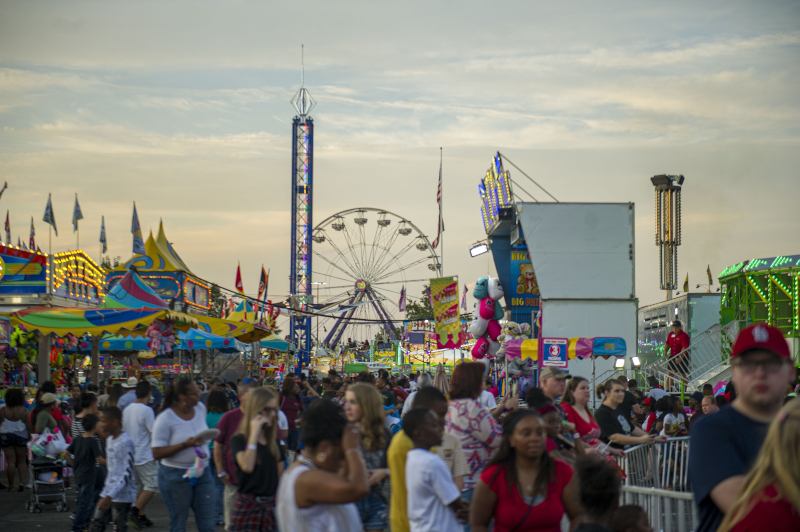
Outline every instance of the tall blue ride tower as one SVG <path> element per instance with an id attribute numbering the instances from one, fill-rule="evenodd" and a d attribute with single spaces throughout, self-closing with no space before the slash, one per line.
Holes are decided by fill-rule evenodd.
<path id="1" fill-rule="evenodd" d="M 293 120 L 292 141 L 292 178 L 291 211 L 292 215 L 291 244 L 290 289 L 293 306 L 296 310 L 308 311 L 312 300 L 312 246 L 313 214 L 313 119 L 308 115 L 316 103 L 304 86 L 304 66 L 301 78 L 301 87 L 291 101 L 298 114 Z M 290 338 L 298 347 L 296 372 L 300 373 L 300 368 L 309 364 L 312 351 L 311 316 L 295 315 L 290 318 Z"/>

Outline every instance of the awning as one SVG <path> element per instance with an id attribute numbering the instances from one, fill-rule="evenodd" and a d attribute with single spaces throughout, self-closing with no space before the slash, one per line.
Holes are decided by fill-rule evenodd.
<path id="1" fill-rule="evenodd" d="M 253 323 L 241 322 L 237 322 L 223 319 L 204 316 L 197 316 L 198 324 L 195 328 L 219 336 L 230 338 L 235 338 L 241 342 L 246 343 L 251 343 L 259 341 L 269 336 L 271 331 Z"/>
<path id="2" fill-rule="evenodd" d="M 150 324 L 157 319 L 174 321 L 177 330 L 186 331 L 199 325 L 196 316 L 161 308 L 119 309 L 59 308 L 53 307 L 33 307 L 11 314 L 12 324 L 16 326 L 23 325 L 27 331 L 37 331 L 45 335 L 51 333 L 64 338 L 68 333 L 78 337 L 86 335 L 101 336 L 106 334 L 121 335 L 142 336 Z"/>
<path id="3" fill-rule="evenodd" d="M 284 340 L 273 334 L 271 334 L 265 338 L 260 341 L 261 348 L 272 349 L 284 352 L 288 351 L 288 342 Z"/>
<path id="4" fill-rule="evenodd" d="M 365 363 L 345 363 L 343 373 L 359 373 L 365 371 L 369 371 L 369 366 Z"/>
<path id="5" fill-rule="evenodd" d="M 619 357 L 627 355 L 625 339 L 619 338 L 570 338 L 568 345 L 568 359 L 570 360 L 594 357 Z M 538 360 L 538 339 L 514 339 L 506 342 L 506 357 L 510 359 L 516 358 Z"/>
<path id="6" fill-rule="evenodd" d="M 173 348 L 173 351 L 181 350 L 212 349 L 225 353 L 232 353 L 244 351 L 247 346 L 233 338 L 225 338 L 194 329 L 185 332 L 179 331 L 178 336 L 179 344 Z M 130 353 L 149 350 L 150 339 L 143 337 L 107 335 L 101 338 L 99 346 L 101 353 Z M 81 340 L 75 348 L 68 348 L 64 351 L 71 354 L 91 354 L 91 341 Z"/>
<path id="7" fill-rule="evenodd" d="M 125 308 L 129 309 L 150 308 L 168 308 L 169 305 L 154 292 L 141 278 L 135 271 L 131 270 L 119 281 L 105 297 L 102 307 L 107 308 Z"/>

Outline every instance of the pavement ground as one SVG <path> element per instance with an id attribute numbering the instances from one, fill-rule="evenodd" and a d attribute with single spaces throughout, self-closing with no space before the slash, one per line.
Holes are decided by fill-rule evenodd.
<path id="1" fill-rule="evenodd" d="M 71 531 L 72 521 L 70 517 L 76 507 L 77 491 L 74 487 L 66 490 L 69 512 L 57 512 L 55 504 L 42 504 L 42 513 L 30 513 L 26 508 L 27 501 L 31 499 L 32 490 L 28 489 L 21 493 L 16 491 L 12 492 L 0 491 L 0 530 L 11 532 L 67 532 Z M 154 522 L 154 527 L 142 529 L 149 532 L 169 532 L 169 519 L 166 506 L 160 495 L 155 495 L 146 508 L 147 517 Z M 197 527 L 191 510 L 187 526 L 187 531 L 197 531 Z M 7 485 L 5 472 L 0 472 L 0 482 Z M 217 526 L 217 532 L 223 532 L 223 526 Z M 137 532 L 134 528 L 129 526 L 129 532 Z M 110 525 L 106 530 L 112 532 Z"/>

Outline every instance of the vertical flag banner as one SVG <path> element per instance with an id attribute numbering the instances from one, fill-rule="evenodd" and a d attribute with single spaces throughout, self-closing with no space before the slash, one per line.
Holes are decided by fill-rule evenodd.
<path id="1" fill-rule="evenodd" d="M 402 312 L 406 312 L 407 305 L 406 296 L 406 289 L 404 285 L 403 285 L 401 289 L 399 302 L 398 303 L 399 311 Z"/>
<path id="2" fill-rule="evenodd" d="M 48 197 L 48 201 L 46 207 L 46 209 L 44 214 L 43 221 L 51 225 L 57 237 L 58 235 L 57 228 L 52 206 L 51 198 L 51 194 L 49 192 Z"/>
<path id="3" fill-rule="evenodd" d="M 708 265 L 707 268 L 707 273 L 709 285 L 710 286 L 708 287 L 713 286 L 713 278 L 710 269 L 710 265 Z"/>
<path id="4" fill-rule="evenodd" d="M 458 308 L 459 300 L 458 295 L 458 281 L 456 277 L 431 278 L 430 286 L 437 340 L 437 349 L 457 348 L 461 345 L 460 332 L 460 320 Z"/>
<path id="5" fill-rule="evenodd" d="M 687 272 L 686 278 L 684 283 L 683 288 L 684 293 L 689 293 L 689 277 Z"/>
<path id="6" fill-rule="evenodd" d="M 11 245 L 11 240 L 10 219 L 10 212 L 11 211 L 7 210 L 7 216 L 5 222 L 6 244 Z"/>
<path id="7" fill-rule="evenodd" d="M 258 290 L 258 300 L 259 302 L 263 301 L 266 302 L 268 285 L 269 274 L 265 271 L 262 263 L 262 270 Z M 263 310 L 266 305 L 260 305 L 262 309 L 262 319 L 263 317 Z M 255 312 L 258 312 L 257 308 Z"/>
<path id="8" fill-rule="evenodd" d="M 78 221 L 83 219 L 83 215 L 78 201 L 78 197 L 76 192 L 75 197 L 75 202 L 72 222 L 74 227 L 73 232 L 76 232 L 78 229 Z"/>
<path id="9" fill-rule="evenodd" d="M 0 199 L 1 199 L 4 192 L 8 187 L 7 180 L 4 184 L 3 188 L 0 191 Z"/>
<path id="10" fill-rule="evenodd" d="M 437 237 L 431 245 L 435 250 L 438 246 L 442 231 L 444 233 L 444 225 L 442 211 L 442 165 L 440 159 L 440 167 L 438 184 L 437 195 L 437 202 L 439 210 L 438 217 Z"/>
<path id="11" fill-rule="evenodd" d="M 145 255 L 146 253 L 137 211 L 136 206 L 134 201 L 133 208 L 132 223 L 131 230 L 133 237 L 133 254 Z"/>
<path id="12" fill-rule="evenodd" d="M 462 293 L 461 307 L 464 312 L 467 312 L 467 298 L 468 288 L 466 284 L 464 287 L 463 295 Z"/>
<path id="13" fill-rule="evenodd" d="M 235 286 L 236 290 L 240 293 L 243 299 L 244 320 L 247 320 L 247 309 L 248 303 L 244 293 L 242 280 L 240 268 L 240 264 L 237 262 L 237 269 L 235 282 Z"/>
<path id="14" fill-rule="evenodd" d="M 33 251 L 34 250 L 36 249 L 35 238 L 35 234 L 34 219 L 32 215 L 31 220 L 31 224 L 29 242 L 29 249 Z"/>
<path id="15" fill-rule="evenodd" d="M 237 264 L 237 268 L 235 280 L 235 287 L 238 292 L 243 296 L 245 295 L 243 290 L 243 286 L 240 268 L 240 264 L 238 262 Z"/>
<path id="16" fill-rule="evenodd" d="M 106 253 L 107 251 L 107 243 L 105 227 L 104 220 L 104 216 L 101 216 L 101 230 L 99 242 L 102 244 L 102 253 Z"/>

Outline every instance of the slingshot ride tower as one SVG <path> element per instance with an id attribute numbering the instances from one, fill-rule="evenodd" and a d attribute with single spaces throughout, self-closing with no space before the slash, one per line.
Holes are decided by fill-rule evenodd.
<path id="1" fill-rule="evenodd" d="M 313 209 L 313 121 L 309 114 L 316 102 L 304 86 L 304 67 L 301 76 L 301 87 L 291 101 L 298 114 L 293 120 L 292 147 L 291 211 L 292 215 L 291 239 L 290 289 L 292 305 L 295 310 L 308 311 L 312 302 L 312 251 Z M 312 351 L 311 316 L 296 314 L 290 318 L 290 333 L 291 342 L 297 344 L 297 373 L 305 365 L 309 364 Z"/>
<path id="2" fill-rule="evenodd" d="M 665 291 L 667 300 L 671 299 L 673 290 L 677 290 L 678 276 L 678 259 L 677 248 L 681 243 L 681 187 L 684 181 L 684 175 L 657 175 L 650 179 L 655 188 L 655 236 L 656 244 L 659 248 L 660 289 Z"/>

